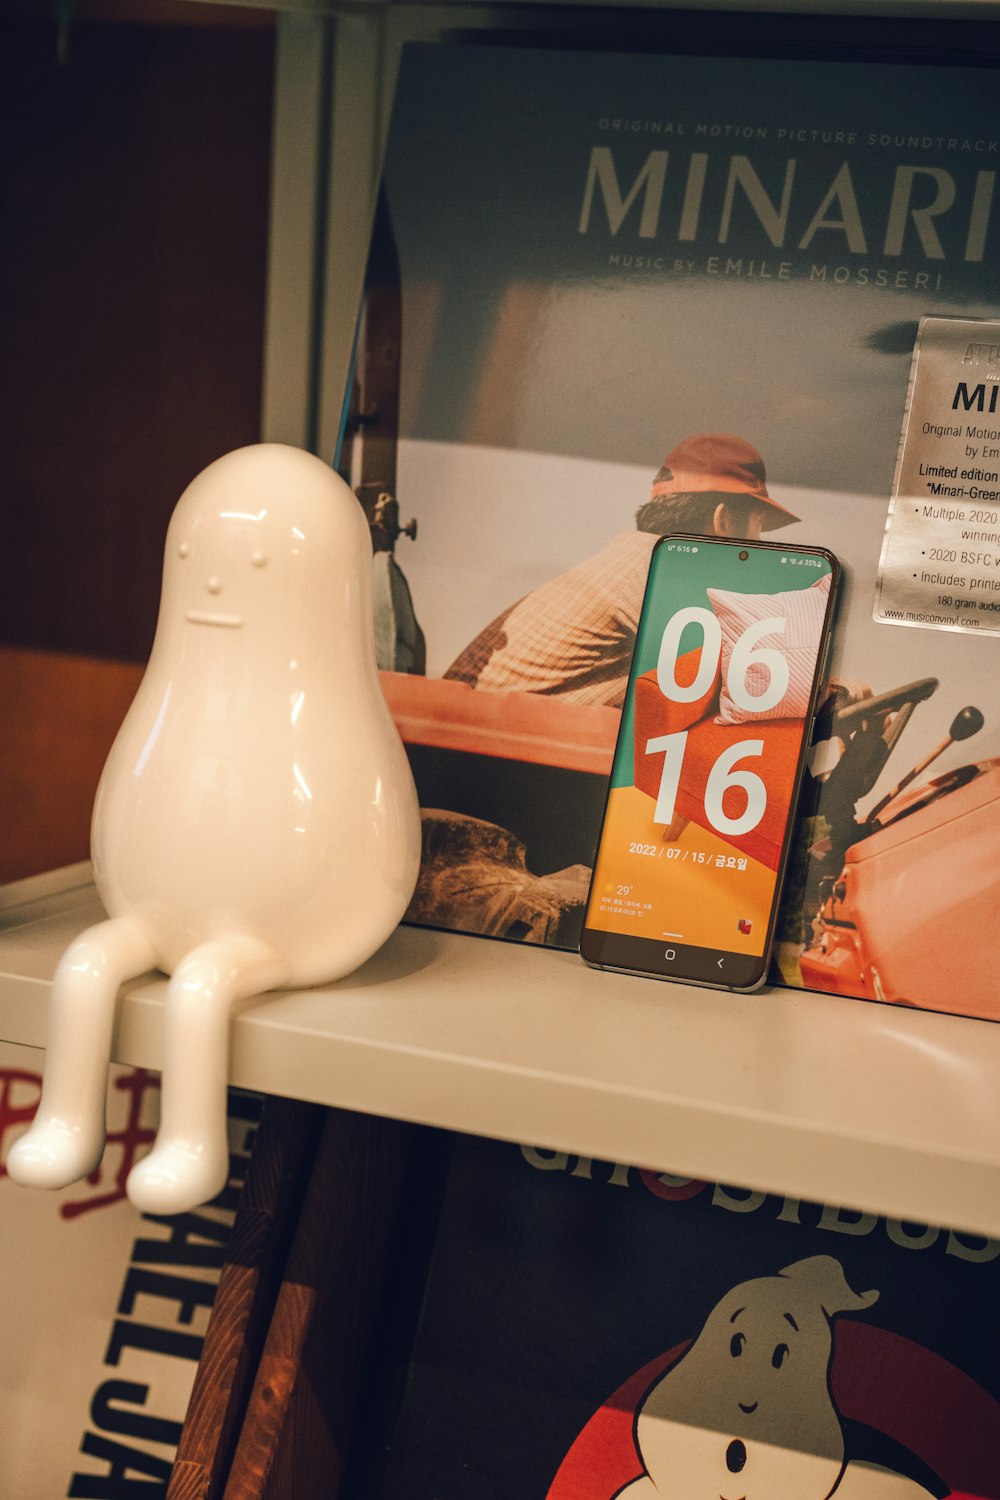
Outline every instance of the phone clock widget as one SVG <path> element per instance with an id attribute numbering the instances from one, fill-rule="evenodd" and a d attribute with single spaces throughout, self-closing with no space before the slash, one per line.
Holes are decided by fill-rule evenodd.
<path id="1" fill-rule="evenodd" d="M 767 974 L 783 876 L 837 577 L 831 555 L 755 542 L 674 537 L 654 547 L 609 786 L 581 946 L 583 957 L 604 967 L 744 989 L 755 988 Z"/>

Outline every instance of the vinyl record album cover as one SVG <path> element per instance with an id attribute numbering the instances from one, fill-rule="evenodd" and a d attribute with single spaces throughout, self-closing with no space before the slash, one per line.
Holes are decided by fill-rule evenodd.
<path id="1" fill-rule="evenodd" d="M 410 919 L 435 926 L 572 948 L 577 942 L 650 549 L 659 534 L 726 532 L 827 548 L 843 561 L 845 580 L 778 931 L 774 980 L 795 986 L 996 1018 L 1000 1008 L 990 933 L 1000 891 L 1000 705 L 994 668 L 1000 619 L 1000 340 L 995 70 L 956 63 L 701 57 L 413 43 L 403 53 L 369 269 L 354 396 L 340 461 L 363 497 L 376 540 L 376 592 L 383 682 L 412 759 L 424 812 L 424 867 Z"/>

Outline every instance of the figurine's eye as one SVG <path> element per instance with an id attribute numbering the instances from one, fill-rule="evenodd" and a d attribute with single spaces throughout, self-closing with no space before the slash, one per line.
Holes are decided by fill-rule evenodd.
<path id="1" fill-rule="evenodd" d="M 772 1355 L 772 1364 L 775 1369 L 780 1369 L 788 1358 L 790 1352 L 788 1344 L 780 1343 L 776 1347 Z"/>
<path id="2" fill-rule="evenodd" d="M 746 1342 L 745 1334 L 738 1332 L 731 1338 L 730 1349 L 730 1353 L 733 1358 L 737 1358 L 741 1356 Z"/>
<path id="3" fill-rule="evenodd" d="M 255 550 L 251 555 L 250 560 L 252 565 L 257 568 L 263 568 L 268 562 L 267 556 L 262 550 Z"/>
<path id="4" fill-rule="evenodd" d="M 190 543 L 186 542 L 183 542 L 179 544 L 177 551 L 180 558 L 185 559 L 190 555 L 191 549 Z"/>

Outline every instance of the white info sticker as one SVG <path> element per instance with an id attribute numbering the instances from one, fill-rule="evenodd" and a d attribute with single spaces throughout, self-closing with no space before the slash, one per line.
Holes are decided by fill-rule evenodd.
<path id="1" fill-rule="evenodd" d="M 874 615 L 876 622 L 986 634 L 1000 634 L 1000 321 L 928 317 L 921 320 L 912 362 L 906 412 L 878 576 Z"/>

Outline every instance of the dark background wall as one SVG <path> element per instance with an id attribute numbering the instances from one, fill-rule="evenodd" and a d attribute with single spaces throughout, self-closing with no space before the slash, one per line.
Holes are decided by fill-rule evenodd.
<path id="1" fill-rule="evenodd" d="M 0 880 L 86 856 L 90 806 L 101 764 L 150 647 L 157 609 L 164 532 L 173 505 L 189 480 L 214 457 L 259 437 L 275 30 L 269 13 L 182 3 L 108 3 L 77 4 L 70 26 L 61 32 L 50 5 L 26 5 L 0 18 L 0 378 L 3 452 L 0 481 Z"/>

